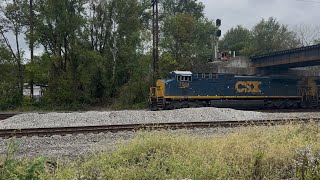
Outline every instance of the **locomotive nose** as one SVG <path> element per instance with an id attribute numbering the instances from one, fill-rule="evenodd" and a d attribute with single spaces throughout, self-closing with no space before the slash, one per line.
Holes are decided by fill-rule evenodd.
<path id="1" fill-rule="evenodd" d="M 165 84 L 164 80 L 158 80 L 156 84 L 157 86 L 156 96 L 159 97 L 164 97 L 165 95 Z"/>

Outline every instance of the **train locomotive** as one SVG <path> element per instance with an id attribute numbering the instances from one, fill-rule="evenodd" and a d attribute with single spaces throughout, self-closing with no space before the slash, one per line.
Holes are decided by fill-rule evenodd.
<path id="1" fill-rule="evenodd" d="M 194 107 L 221 107 L 241 109 L 270 109 L 275 108 L 279 109 L 292 108 L 319 108 L 319 79 L 314 77 L 305 77 L 278 75 L 266 76 L 244 76 L 225 74 L 203 73 L 193 73 L 189 71 L 175 71 L 170 73 L 168 78 L 156 81 L 156 87 L 151 87 L 150 90 L 149 104 L 150 110 L 167 110 Z"/>

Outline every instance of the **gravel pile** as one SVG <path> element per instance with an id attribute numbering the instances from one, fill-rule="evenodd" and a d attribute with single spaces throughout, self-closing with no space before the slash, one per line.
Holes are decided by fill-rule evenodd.
<path id="1" fill-rule="evenodd" d="M 167 111 L 153 111 L 141 110 L 97 112 L 93 111 L 81 113 L 48 113 L 46 114 L 30 113 L 18 115 L 0 122 L 0 129 L 10 129 L 33 128 L 55 127 L 78 126 L 84 126 L 120 124 L 152 123 L 171 122 L 183 122 L 206 121 L 225 121 L 248 120 L 277 119 L 304 118 L 315 118 L 320 117 L 320 112 L 296 113 L 268 113 L 252 111 L 245 111 L 220 108 L 191 108 L 187 109 L 183 109 Z"/>

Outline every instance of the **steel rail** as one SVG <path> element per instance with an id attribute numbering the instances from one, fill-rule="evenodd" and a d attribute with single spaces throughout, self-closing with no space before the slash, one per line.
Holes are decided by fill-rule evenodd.
<path id="1" fill-rule="evenodd" d="M 0 115 L 0 121 L 3 120 L 10 118 L 18 114 L 10 113 L 3 113 L 1 114 Z"/>
<path id="2" fill-rule="evenodd" d="M 253 110 L 256 112 L 271 113 L 315 113 L 320 112 L 320 109 L 262 109 L 260 110 Z M 251 111 L 249 110 L 243 110 L 246 111 Z"/>
<path id="3" fill-rule="evenodd" d="M 26 136 L 45 136 L 60 135 L 77 134 L 98 133 L 113 132 L 111 133 L 126 131 L 151 130 L 172 129 L 170 130 L 183 129 L 206 128 L 212 128 L 223 127 L 228 128 L 246 126 L 269 126 L 280 125 L 290 123 L 304 123 L 312 121 L 319 122 L 320 118 L 308 118 L 304 119 L 288 119 L 266 120 L 261 120 L 239 121 L 223 121 L 201 122 L 187 122 L 165 123 L 136 124 L 113 125 L 91 126 L 69 127 L 38 128 L 18 129 L 0 129 L 0 138 L 9 138 L 16 137 L 18 138 Z"/>

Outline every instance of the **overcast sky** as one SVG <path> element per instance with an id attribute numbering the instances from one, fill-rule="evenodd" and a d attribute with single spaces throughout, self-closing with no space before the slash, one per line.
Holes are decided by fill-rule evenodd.
<path id="1" fill-rule="evenodd" d="M 300 24 L 313 25 L 320 25 L 320 0 L 198 0 L 204 3 L 205 7 L 205 13 L 208 18 L 213 20 L 218 18 L 222 19 L 222 23 L 221 30 L 224 32 L 229 29 L 239 24 L 248 27 L 252 27 L 263 18 L 267 19 L 272 16 L 276 18 L 282 23 L 287 24 L 292 27 L 292 26 Z"/>

